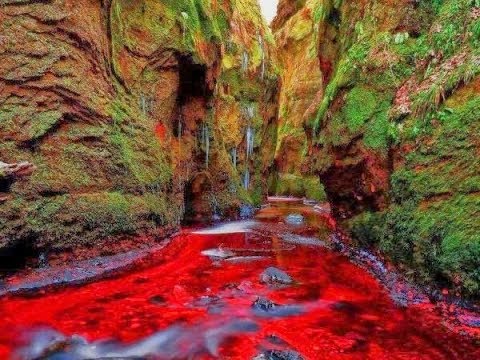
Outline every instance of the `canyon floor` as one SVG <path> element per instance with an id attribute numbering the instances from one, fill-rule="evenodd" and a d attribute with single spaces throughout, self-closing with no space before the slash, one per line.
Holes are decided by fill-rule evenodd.
<path id="1" fill-rule="evenodd" d="M 0 358 L 23 360 L 46 359 L 235 359 L 276 360 L 323 359 L 474 359 L 480 356 L 478 318 L 475 313 L 447 303 L 432 303 L 427 294 L 419 288 L 409 284 L 372 254 L 349 246 L 336 230 L 325 206 L 296 200 L 273 199 L 250 220 L 225 223 L 213 227 L 201 226 L 189 227 L 156 248 L 59 267 L 44 268 L 6 282 L 0 302 Z"/>

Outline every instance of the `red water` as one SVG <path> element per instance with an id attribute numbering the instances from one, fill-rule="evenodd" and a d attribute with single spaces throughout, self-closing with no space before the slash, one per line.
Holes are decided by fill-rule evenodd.
<path id="1" fill-rule="evenodd" d="M 272 335 L 283 340 L 281 345 L 301 353 L 305 359 L 479 359 L 479 348 L 464 338 L 445 329 L 440 318 L 420 305 L 400 308 L 393 303 L 384 289 L 373 277 L 344 257 L 325 248 L 312 246 L 292 246 L 281 242 L 276 236 L 244 233 L 211 235 L 184 233 L 176 238 L 158 255 L 152 267 L 130 272 L 118 277 L 78 287 L 67 288 L 35 297 L 7 297 L 0 300 L 0 359 L 8 359 L 22 330 L 45 324 L 67 335 L 79 334 L 90 340 L 113 338 L 126 342 L 136 341 L 176 323 L 201 324 L 209 321 L 248 317 L 260 325 L 256 333 L 239 335 L 223 343 L 220 350 L 220 359 L 251 359 L 270 344 L 266 339 Z M 278 304 L 299 304 L 306 309 L 305 313 L 278 319 L 257 317 L 251 313 L 251 305 L 260 295 Z M 217 248 L 221 245 L 243 255 L 263 255 L 264 259 L 246 262 L 215 262 L 200 253 L 204 249 Z M 272 287 L 259 282 L 260 275 L 267 266 L 275 266 L 287 272 L 298 283 L 285 287 Z M 209 311 L 212 307 L 199 300 L 203 296 L 216 296 L 215 300 L 223 304 L 219 311 Z"/>

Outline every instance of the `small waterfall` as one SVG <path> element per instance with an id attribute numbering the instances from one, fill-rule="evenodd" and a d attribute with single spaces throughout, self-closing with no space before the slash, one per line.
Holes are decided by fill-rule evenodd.
<path id="1" fill-rule="evenodd" d="M 248 126 L 246 132 L 246 149 L 247 159 L 248 159 L 253 155 L 254 149 L 254 129 L 250 126 Z"/>
<path id="2" fill-rule="evenodd" d="M 183 41 L 185 42 L 186 35 L 187 31 L 187 23 L 189 19 L 189 17 L 188 13 L 184 12 L 181 12 L 182 20 L 183 18 L 182 25 L 182 29 Z"/>
<path id="3" fill-rule="evenodd" d="M 207 169 L 209 166 L 210 144 L 210 133 L 208 125 L 205 123 L 202 124 L 201 137 L 201 143 L 205 150 L 205 165 Z"/>
<path id="4" fill-rule="evenodd" d="M 144 94 L 141 94 L 140 97 L 140 104 L 142 111 L 142 113 L 145 117 L 147 114 L 147 102 L 146 98 Z"/>
<path id="5" fill-rule="evenodd" d="M 265 70 L 266 66 L 265 59 L 266 58 L 265 53 L 265 47 L 264 40 L 261 34 L 259 34 L 258 41 L 259 41 L 259 45 L 261 49 L 261 55 L 262 59 L 261 68 L 261 73 L 260 77 L 262 81 L 263 80 L 265 76 Z"/>
<path id="6" fill-rule="evenodd" d="M 249 167 L 247 167 L 244 174 L 243 181 L 243 185 L 246 190 L 248 190 L 250 186 L 250 172 L 248 168 Z"/>
<path id="7" fill-rule="evenodd" d="M 154 111 L 155 107 L 155 99 L 154 97 L 150 97 L 149 100 L 148 104 L 147 111 L 151 113 L 152 112 Z"/>
<path id="8" fill-rule="evenodd" d="M 251 120 L 255 117 L 255 107 L 254 103 L 249 103 L 247 104 L 242 106 L 241 112 L 242 110 L 242 115 L 248 120 L 250 121 Z"/>
<path id="9" fill-rule="evenodd" d="M 235 147 L 231 149 L 231 153 L 232 161 L 234 168 L 237 169 L 237 148 Z"/>
<path id="10" fill-rule="evenodd" d="M 241 68 L 243 73 L 247 72 L 249 64 L 249 57 L 248 52 L 244 51 L 243 50 L 242 59 Z"/>
<path id="11" fill-rule="evenodd" d="M 212 210 L 213 214 L 212 219 L 215 221 L 219 221 L 221 218 L 221 213 L 219 204 L 217 199 L 214 194 L 213 196 L 212 194 L 211 201 Z"/>
<path id="12" fill-rule="evenodd" d="M 183 116 L 180 114 L 177 121 L 178 121 L 177 126 L 177 137 L 182 137 L 183 133 Z"/>
<path id="13" fill-rule="evenodd" d="M 208 136 L 207 137 L 206 143 L 205 158 L 205 165 L 208 170 L 209 164 L 210 146 L 210 140 Z M 208 134 L 208 126 L 207 128 L 207 136 Z"/>
<path id="14" fill-rule="evenodd" d="M 140 106 L 143 116 L 146 116 L 154 109 L 155 99 L 151 97 L 148 97 L 143 94 L 141 94 L 140 97 Z"/>

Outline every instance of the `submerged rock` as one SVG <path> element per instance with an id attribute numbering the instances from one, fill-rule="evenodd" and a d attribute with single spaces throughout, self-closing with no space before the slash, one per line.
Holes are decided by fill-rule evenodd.
<path id="1" fill-rule="evenodd" d="M 187 326 L 174 325 L 135 342 L 127 344 L 109 340 L 90 342 L 79 336 L 68 337 L 56 331 L 49 329 L 38 329 L 24 335 L 24 345 L 15 352 L 14 358 L 21 360 L 75 360 L 126 359 L 130 360 L 149 359 L 189 359 L 195 356 L 209 355 L 213 357 L 218 357 L 219 349 L 224 341 L 234 336 L 258 331 L 258 324 L 248 320 L 232 320 L 227 322 L 217 322 L 213 321 L 195 325 Z"/>
<path id="2" fill-rule="evenodd" d="M 235 253 L 229 250 L 225 250 L 221 248 L 216 248 L 218 249 L 210 249 L 202 251 L 201 254 L 208 257 L 212 260 L 220 260 L 230 258 L 235 256 Z"/>
<path id="3" fill-rule="evenodd" d="M 290 285 L 294 283 L 294 281 L 292 277 L 291 277 L 285 272 L 277 268 L 273 267 L 269 267 L 261 274 L 260 279 L 262 283 L 271 284 L 279 284 Z"/>
<path id="4" fill-rule="evenodd" d="M 258 298 L 252 305 L 253 310 L 255 315 L 265 317 L 285 317 L 298 315 L 304 312 L 300 306 L 292 305 L 280 305 L 273 302 L 267 299 L 263 298 Z"/>
<path id="5" fill-rule="evenodd" d="M 167 301 L 163 296 L 159 295 L 153 295 L 149 300 L 149 302 L 155 305 L 162 306 L 160 305 L 164 305 L 168 302 Z"/>
<path id="6" fill-rule="evenodd" d="M 269 350 L 251 359 L 254 360 L 304 360 L 304 356 L 303 358 L 298 352 L 290 350 Z"/>
<path id="7" fill-rule="evenodd" d="M 292 225 L 303 225 L 305 221 L 305 219 L 303 215 L 299 214 L 291 214 L 287 216 L 285 220 L 287 224 Z"/>
<path id="8" fill-rule="evenodd" d="M 252 219 L 255 214 L 255 208 L 250 205 L 241 205 L 239 211 L 240 218 L 245 220 L 246 219 Z"/>
<path id="9" fill-rule="evenodd" d="M 272 310 L 276 308 L 278 305 L 267 299 L 263 298 L 258 298 L 252 305 L 253 308 L 260 311 L 267 312 Z"/>

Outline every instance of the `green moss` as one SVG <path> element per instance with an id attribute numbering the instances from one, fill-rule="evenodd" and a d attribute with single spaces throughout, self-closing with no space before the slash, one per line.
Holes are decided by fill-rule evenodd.
<path id="1" fill-rule="evenodd" d="M 351 221 L 352 232 L 357 240 L 364 246 L 377 246 L 396 263 L 405 265 L 411 270 L 410 275 L 417 280 L 429 282 L 436 281 L 449 286 L 456 287 L 468 296 L 478 296 L 480 292 L 480 262 L 479 258 L 480 242 L 477 235 L 480 227 L 475 219 L 479 217 L 480 199 L 475 196 L 456 196 L 444 201 L 435 202 L 424 208 L 419 207 L 409 202 L 393 206 L 386 212 L 378 214 L 365 214 Z"/>
<path id="2" fill-rule="evenodd" d="M 101 196 L 92 196 L 83 198 L 78 201 L 76 205 L 80 211 L 79 213 L 85 225 L 87 231 L 99 231 L 100 228 L 105 236 L 119 234 L 130 234 L 135 232 L 136 226 L 130 208 L 135 206 L 126 196 L 120 193 L 107 193 Z"/>
<path id="3" fill-rule="evenodd" d="M 155 136 L 153 129 L 153 124 L 149 124 L 142 114 L 136 113 L 134 109 L 128 107 L 127 103 L 113 102 L 110 110 L 114 121 L 114 125 L 110 137 L 111 144 L 117 148 L 120 154 L 123 165 L 133 176 L 140 185 L 149 189 L 162 189 L 171 179 L 172 171 L 164 150 L 159 141 Z M 134 121 L 136 127 L 132 126 Z M 147 126 L 151 126 L 150 130 Z"/>
<path id="4" fill-rule="evenodd" d="M 346 51 L 344 56 L 339 61 L 334 73 L 333 77 L 326 87 L 324 96 L 320 104 L 315 118 L 312 123 L 315 135 L 316 134 L 322 123 L 332 102 L 342 88 L 354 82 L 355 78 L 362 63 L 366 60 L 372 44 L 363 37 L 362 40 L 354 44 Z"/>
<path id="5" fill-rule="evenodd" d="M 58 248 L 62 249 L 95 244 L 98 239 L 104 239 L 111 236 L 130 234 L 136 234 L 141 231 L 147 231 L 158 226 L 176 224 L 181 214 L 174 210 L 180 208 L 168 204 L 163 194 L 151 194 L 135 195 L 116 192 L 99 192 L 85 195 L 64 195 L 45 198 L 26 203 L 20 199 L 8 203 L 9 212 L 4 208 L 0 213 L 6 216 L 7 221 L 4 223 L 0 221 L 0 233 L 5 234 L 15 231 L 15 237 L 22 238 L 29 236 L 34 236 L 39 238 L 35 245 L 39 247 Z M 14 211 L 19 211 L 19 218 L 13 218 Z"/>
<path id="6" fill-rule="evenodd" d="M 474 150 L 477 146 L 477 140 L 474 134 L 480 131 L 478 120 L 480 116 L 480 97 L 473 93 L 469 98 L 463 99 L 457 104 L 452 100 L 446 101 L 451 107 L 443 109 L 435 115 L 435 121 L 442 123 L 434 127 L 430 126 L 428 133 L 428 141 L 420 142 L 416 151 L 408 154 L 406 166 L 412 171 L 416 169 L 412 176 L 412 183 L 420 195 L 425 197 L 448 193 L 468 193 L 480 190 L 480 161 Z M 427 126 L 424 124 L 416 122 L 408 126 L 413 127 Z"/>
<path id="7" fill-rule="evenodd" d="M 47 191 L 60 192 L 67 191 L 67 189 L 80 189 L 84 186 L 92 185 L 93 180 L 90 174 L 88 161 L 82 158 L 82 153 L 77 151 L 83 147 L 81 145 L 75 146 L 70 145 L 56 160 L 47 159 L 45 156 L 38 156 L 35 161 L 37 168 L 30 178 L 34 188 L 42 192 L 49 192 Z"/>
<path id="8" fill-rule="evenodd" d="M 35 115 L 31 120 L 28 133 L 28 138 L 31 140 L 36 140 L 44 136 L 56 126 L 57 126 L 63 117 L 63 114 L 59 111 L 54 110 L 54 111 L 41 112 Z"/>
<path id="9" fill-rule="evenodd" d="M 290 174 L 280 174 L 276 180 L 272 183 L 273 189 L 271 192 L 280 196 L 286 196 L 305 197 L 309 199 L 319 201 L 319 202 L 326 201 L 326 194 L 323 186 L 320 181 L 319 177 L 315 176 L 305 176 Z"/>
<path id="10" fill-rule="evenodd" d="M 372 119 L 368 124 L 364 134 L 364 144 L 368 147 L 375 150 L 387 151 L 391 141 L 393 141 L 393 133 L 395 130 L 395 125 L 390 123 L 389 113 L 391 106 L 388 100 L 377 105 L 376 112 Z"/>
<path id="11" fill-rule="evenodd" d="M 464 89 L 464 95 L 455 95 L 446 101 L 449 107 L 443 107 L 435 116 L 436 126 L 432 126 L 428 134 L 416 138 L 416 149 L 407 154 L 403 165 L 394 171 L 391 177 L 391 205 L 384 213 L 374 214 L 365 214 L 351 222 L 352 230 L 359 242 L 366 246 L 375 246 L 380 248 L 394 261 L 407 267 L 416 279 L 428 282 L 434 281 L 456 288 L 469 296 L 480 296 L 479 252 L 480 248 L 480 224 L 477 220 L 480 212 L 480 199 L 478 195 L 480 188 L 480 162 L 476 153 L 480 129 L 478 125 L 480 98 L 475 92 L 470 92 Z"/>
<path id="12" fill-rule="evenodd" d="M 323 202 L 327 201 L 327 196 L 323 185 L 320 181 L 320 178 L 317 176 L 312 176 L 303 178 L 304 183 L 303 185 L 305 192 L 305 198 L 315 200 L 319 202 Z"/>
<path id="13" fill-rule="evenodd" d="M 378 95 L 366 88 L 360 87 L 355 87 L 347 94 L 345 104 L 343 109 L 347 125 L 351 131 L 356 132 L 372 117 L 375 112 L 377 107 Z"/>
<path id="14" fill-rule="evenodd" d="M 440 24 L 439 31 L 435 31 L 432 35 L 432 42 L 435 50 L 440 51 L 446 56 L 452 55 L 458 48 L 462 40 L 462 33 L 464 32 L 465 20 L 469 18 L 469 13 L 471 4 L 471 0 L 445 0 L 438 8 L 437 14 L 438 18 L 438 23 Z"/>

